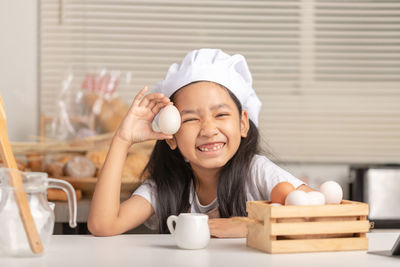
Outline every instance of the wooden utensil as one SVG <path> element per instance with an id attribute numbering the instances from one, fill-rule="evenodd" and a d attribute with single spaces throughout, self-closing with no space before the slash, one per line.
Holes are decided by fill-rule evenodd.
<path id="1" fill-rule="evenodd" d="M 10 172 L 11 178 L 11 184 L 14 188 L 15 197 L 19 211 L 20 215 L 29 243 L 31 249 L 33 253 L 38 254 L 43 253 L 43 246 L 41 241 L 32 216 L 29 206 L 27 197 L 23 186 L 22 177 L 18 172 Z M 11 149 L 10 143 L 8 138 L 6 122 L 6 116 L 5 112 L 4 105 L 1 95 L 0 96 L 0 151 L 4 162 L 7 168 L 18 169 L 17 164 Z"/>

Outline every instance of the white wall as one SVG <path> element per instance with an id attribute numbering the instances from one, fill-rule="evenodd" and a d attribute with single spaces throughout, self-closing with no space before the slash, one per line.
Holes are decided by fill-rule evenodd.
<path id="1" fill-rule="evenodd" d="M 30 136 L 38 136 L 38 115 L 39 111 L 38 100 L 38 61 L 37 57 L 38 41 L 38 15 L 37 17 L 38 4 L 37 0 L 6 0 L 0 2 L 0 92 L 4 102 L 7 115 L 7 127 L 11 141 L 18 141 L 29 140 Z"/>

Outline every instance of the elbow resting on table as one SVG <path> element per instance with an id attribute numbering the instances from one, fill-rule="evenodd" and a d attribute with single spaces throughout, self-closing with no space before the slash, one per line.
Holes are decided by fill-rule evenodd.
<path id="1" fill-rule="evenodd" d="M 89 231 L 92 235 L 102 237 L 116 235 L 116 234 L 109 230 L 113 228 L 112 227 L 98 221 L 99 220 L 88 219 L 87 226 Z"/>

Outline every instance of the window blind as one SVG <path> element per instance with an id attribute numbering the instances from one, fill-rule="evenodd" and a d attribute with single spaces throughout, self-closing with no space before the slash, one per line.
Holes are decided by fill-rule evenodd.
<path id="1" fill-rule="evenodd" d="M 263 104 L 260 116 L 259 128 L 263 139 L 262 145 L 281 161 L 292 162 L 339 163 L 400 163 L 400 1 L 340 0 L 214 0 L 210 1 L 178 0 L 122 0 L 118 1 L 104 0 L 40 0 L 40 105 L 42 113 L 51 114 L 55 111 L 54 102 L 59 92 L 62 80 L 71 67 L 77 77 L 83 77 L 86 72 L 99 68 L 132 72 L 132 84 L 118 87 L 119 95 L 130 103 L 136 93 L 145 85 L 152 87 L 164 76 L 170 64 L 180 61 L 188 51 L 204 47 L 219 48 L 230 54 L 239 53 L 246 57 L 254 79 L 254 87 Z"/>

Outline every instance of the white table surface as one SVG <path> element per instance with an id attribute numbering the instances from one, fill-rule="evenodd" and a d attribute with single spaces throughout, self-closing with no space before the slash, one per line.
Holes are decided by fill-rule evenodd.
<path id="1" fill-rule="evenodd" d="M 88 235 L 54 235 L 47 249 L 43 256 L 34 258 L 0 258 L 0 267 L 22 267 L 26 266 L 33 267 L 57 267 L 94 266 L 98 267 L 105 266 L 127 266 L 131 267 L 138 266 L 221 266 L 239 266 L 243 267 L 264 266 L 270 267 L 275 266 L 321 266 L 325 267 L 338 266 L 366 267 L 371 266 L 400 266 L 400 256 L 386 256 L 400 233 L 398 230 L 379 232 L 368 233 L 369 243 L 369 251 L 328 252 L 285 254 L 269 254 L 247 247 L 245 238 L 237 239 L 211 239 L 207 248 L 200 250 L 185 250 L 177 248 L 172 235 L 123 235 L 111 237 L 95 237 Z"/>

